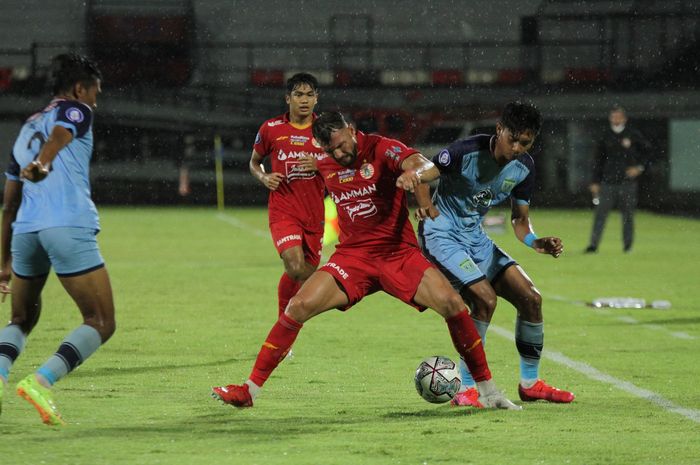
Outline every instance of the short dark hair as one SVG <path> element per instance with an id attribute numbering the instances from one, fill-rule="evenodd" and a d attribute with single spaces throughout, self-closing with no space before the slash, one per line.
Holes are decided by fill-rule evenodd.
<path id="1" fill-rule="evenodd" d="M 341 129 L 348 126 L 346 121 L 340 112 L 322 112 L 314 121 L 312 125 L 312 132 L 315 139 L 322 145 L 328 145 L 330 142 L 331 134 L 333 131 Z"/>
<path id="2" fill-rule="evenodd" d="M 50 74 L 54 96 L 71 89 L 75 84 L 80 83 L 87 87 L 94 85 L 96 81 L 102 79 L 102 75 L 95 62 L 81 55 L 74 53 L 68 53 L 55 56 L 52 60 Z"/>
<path id="3" fill-rule="evenodd" d="M 532 105 L 516 101 L 508 103 L 504 109 L 500 121 L 502 125 L 511 131 L 515 135 L 520 134 L 530 129 L 536 136 L 540 132 L 542 124 L 542 117 L 538 109 Z"/>
<path id="4" fill-rule="evenodd" d="M 287 81 L 287 94 L 291 94 L 294 89 L 303 84 L 306 84 L 316 92 L 318 92 L 318 81 L 314 76 L 309 73 L 301 72 L 302 73 L 297 73 L 290 77 Z"/>

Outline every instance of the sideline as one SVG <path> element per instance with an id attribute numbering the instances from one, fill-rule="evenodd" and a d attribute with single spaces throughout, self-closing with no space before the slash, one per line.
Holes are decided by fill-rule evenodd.
<path id="1" fill-rule="evenodd" d="M 233 216 L 223 213 L 217 213 L 216 218 L 227 223 L 252 235 L 263 238 L 270 239 L 270 233 L 267 231 L 263 231 L 249 225 L 245 223 Z"/>
<path id="2" fill-rule="evenodd" d="M 664 398 L 660 395 L 654 392 L 639 387 L 629 382 L 614 377 L 598 370 L 588 364 L 571 359 L 561 353 L 550 351 L 545 349 L 542 353 L 543 357 L 565 366 L 586 376 L 594 380 L 609 384 L 616 388 L 655 404 L 660 407 L 669 412 L 679 414 L 696 423 L 700 423 L 700 410 L 689 409 L 678 405 Z M 514 341 L 514 336 L 512 332 L 492 324 L 489 327 L 489 331 L 493 330 L 496 334 L 509 340 Z"/>

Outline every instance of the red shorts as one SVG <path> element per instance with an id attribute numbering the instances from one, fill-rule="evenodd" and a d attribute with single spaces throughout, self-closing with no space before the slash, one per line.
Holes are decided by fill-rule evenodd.
<path id="1" fill-rule="evenodd" d="M 433 264 L 427 260 L 417 247 L 407 247 L 392 253 L 383 254 L 371 253 L 356 250 L 337 250 L 320 269 L 332 275 L 348 296 L 350 303 L 341 310 L 350 308 L 364 297 L 381 290 L 397 298 L 421 311 L 427 308 L 417 304 L 413 299 L 425 272 L 429 268 L 434 268 Z"/>
<path id="2" fill-rule="evenodd" d="M 298 222 L 290 220 L 281 220 L 270 224 L 270 230 L 274 244 L 280 256 L 284 250 L 296 246 L 301 246 L 304 253 L 305 261 L 310 264 L 316 266 L 320 263 L 323 235 L 323 230 L 313 231 L 305 228 Z"/>

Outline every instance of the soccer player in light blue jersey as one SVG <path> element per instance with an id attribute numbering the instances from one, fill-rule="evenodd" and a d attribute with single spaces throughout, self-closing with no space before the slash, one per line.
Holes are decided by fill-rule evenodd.
<path id="1" fill-rule="evenodd" d="M 539 378 L 539 364 L 543 343 L 542 299 L 534 284 L 518 264 L 486 235 L 482 226 L 483 219 L 491 207 L 510 199 L 512 208 L 512 225 L 517 238 L 537 252 L 558 257 L 564 249 L 559 237 L 536 237 L 529 220 L 529 203 L 535 175 L 533 158 L 526 152 L 532 147 L 541 127 L 541 115 L 534 106 L 517 102 L 506 105 L 494 135 L 478 135 L 454 142 L 433 158 L 434 167 L 415 176 L 416 196 L 429 197 L 429 189 L 426 183 L 440 177 L 431 208 L 418 209 L 417 214 L 422 220 L 419 226 L 419 236 L 424 253 L 441 269 L 471 308 L 471 315 L 483 340 L 495 309 L 498 295 L 510 302 L 517 310 L 515 333 L 516 346 L 520 356 L 520 375 L 519 394 L 522 401 L 544 400 L 567 403 L 574 399 L 574 394 L 550 386 Z M 468 405 L 480 407 L 473 380 L 465 364 L 461 362 L 462 390 L 452 401 L 453 405 Z M 430 203 L 418 200 L 422 206 Z"/>
<path id="2" fill-rule="evenodd" d="M 6 175 L 1 236 L 0 291 L 4 297 L 11 293 L 12 307 L 10 324 L 0 331 L 0 397 L 5 390 L 12 365 L 24 348 L 26 339 L 38 321 L 42 306 L 41 293 L 52 266 L 61 283 L 78 307 L 84 322 L 64 339 L 56 352 L 35 372 L 17 383 L 17 393 L 35 407 L 46 425 L 60 425 L 65 423 L 54 404 L 51 387 L 95 352 L 115 331 L 114 307 L 110 280 L 96 241 L 96 235 L 100 229 L 97 211 L 91 199 L 89 176 L 89 165 L 93 148 L 92 121 L 98 95 L 101 91 L 101 73 L 93 62 L 77 54 L 63 54 L 54 58 L 51 67 L 54 97 L 47 107 L 31 116 L 24 124 L 14 145 Z"/>

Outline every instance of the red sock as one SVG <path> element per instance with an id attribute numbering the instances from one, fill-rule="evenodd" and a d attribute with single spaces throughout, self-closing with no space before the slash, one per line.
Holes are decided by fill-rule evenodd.
<path id="1" fill-rule="evenodd" d="M 294 280 L 286 273 L 283 273 L 278 284 L 278 314 L 280 315 L 284 313 L 290 299 L 297 293 L 300 288 L 302 283 Z"/>
<path id="2" fill-rule="evenodd" d="M 467 310 L 465 310 L 446 320 L 454 346 L 467 365 L 472 376 L 477 382 L 491 379 L 491 375 L 488 365 L 480 336 Z"/>
<path id="3" fill-rule="evenodd" d="M 277 366 L 285 357 L 295 340 L 303 324 L 297 322 L 283 313 L 272 328 L 258 355 L 249 379 L 258 386 L 262 386 Z"/>

